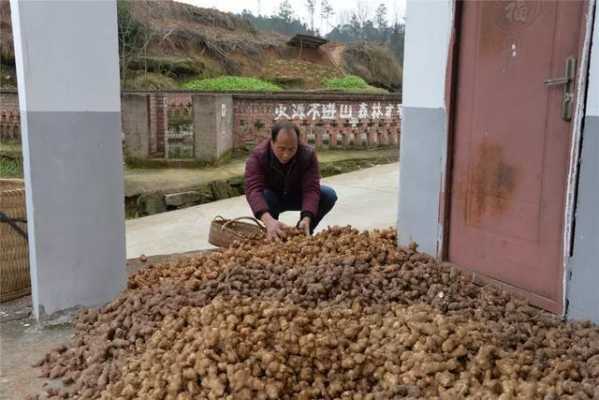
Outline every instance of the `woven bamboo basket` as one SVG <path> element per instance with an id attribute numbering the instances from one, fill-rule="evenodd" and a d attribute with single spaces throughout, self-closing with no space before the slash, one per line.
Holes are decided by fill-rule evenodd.
<path id="1" fill-rule="evenodd" d="M 266 230 L 260 221 L 251 217 L 242 217 L 230 220 L 228 220 L 218 215 L 211 223 L 209 235 L 209 242 L 218 247 L 230 247 L 235 241 L 255 239 L 260 239 L 265 237 Z"/>
<path id="2" fill-rule="evenodd" d="M 13 226 L 6 222 L 0 222 L 0 265 L 0 302 L 5 302 L 29 294 L 31 290 L 27 239 L 22 236 Z M 2 212 L 26 233 L 27 227 L 26 222 L 17 222 L 26 220 L 25 193 L 23 180 L 15 179 L 0 179 L 0 212 Z"/>

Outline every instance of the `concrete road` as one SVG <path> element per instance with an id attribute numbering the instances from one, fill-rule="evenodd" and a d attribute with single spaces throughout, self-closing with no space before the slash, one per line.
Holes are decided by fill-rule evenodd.
<path id="1" fill-rule="evenodd" d="M 226 218 L 232 218 L 251 215 L 249 207 L 244 196 L 241 196 L 188 208 L 126 221 L 127 258 L 134 258 L 143 254 L 148 255 L 170 254 L 211 248 L 208 237 L 210 223 L 215 216 L 220 215 Z M 350 225 L 359 229 L 369 229 L 390 227 L 396 225 L 398 202 L 399 172 L 399 163 L 394 163 L 374 167 L 323 179 L 322 183 L 333 187 L 337 192 L 339 198 L 335 207 L 320 224 L 317 230 L 325 229 L 327 225 Z M 295 225 L 299 217 L 299 212 L 288 212 L 281 215 L 282 222 Z"/>

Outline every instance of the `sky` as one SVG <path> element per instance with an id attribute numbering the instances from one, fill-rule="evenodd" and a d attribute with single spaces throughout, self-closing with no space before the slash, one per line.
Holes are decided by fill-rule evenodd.
<path id="1" fill-rule="evenodd" d="M 401 19 L 405 14 L 406 0 L 328 0 L 334 10 L 334 16 L 329 20 L 330 24 L 335 25 L 339 23 L 340 19 L 344 18 L 348 19 L 352 12 L 358 9 L 358 3 L 362 7 L 366 7 L 369 17 L 373 17 L 375 9 L 383 2 L 387 7 L 387 19 L 391 24 L 394 20 L 396 15 Z M 177 1 L 186 3 L 201 7 L 214 8 L 223 11 L 239 13 L 244 9 L 248 9 L 254 14 L 270 15 L 275 14 L 279 7 L 281 0 L 177 0 Z M 309 16 L 305 4 L 305 0 L 289 0 L 296 17 L 298 17 L 303 21 L 309 23 Z M 326 34 L 333 28 L 324 21 L 320 22 L 320 0 L 316 0 L 315 26 L 320 28 L 320 34 Z"/>

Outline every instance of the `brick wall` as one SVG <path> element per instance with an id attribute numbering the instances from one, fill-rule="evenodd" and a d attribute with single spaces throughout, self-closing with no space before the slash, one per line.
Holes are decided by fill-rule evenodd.
<path id="1" fill-rule="evenodd" d="M 328 93 L 256 93 L 232 93 L 233 125 L 233 149 L 250 147 L 269 136 L 272 125 L 278 120 L 289 119 L 297 123 L 301 128 L 302 140 L 320 147 L 356 147 L 386 145 L 398 145 L 400 132 L 400 95 L 371 95 Z M 127 92 L 130 93 L 144 93 L 148 95 L 149 133 L 149 149 L 150 157 L 159 158 L 169 158 L 169 146 L 180 146 L 185 152 L 185 146 L 190 147 L 193 155 L 193 130 L 181 125 L 187 115 L 191 120 L 192 100 L 192 92 Z M 2 91 L 0 95 L 0 138 L 20 138 L 18 106 L 18 97 L 16 92 Z M 169 115 L 171 120 L 177 115 L 178 126 L 169 123 Z"/>

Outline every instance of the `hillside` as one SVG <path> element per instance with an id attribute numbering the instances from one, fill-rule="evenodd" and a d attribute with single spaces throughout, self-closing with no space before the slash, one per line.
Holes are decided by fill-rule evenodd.
<path id="1" fill-rule="evenodd" d="M 370 84 L 390 90 L 397 90 L 401 84 L 401 68 L 387 49 L 371 44 L 351 44 L 329 43 L 318 49 L 301 49 L 286 45 L 289 37 L 280 33 L 260 31 L 247 19 L 240 16 L 211 9 L 201 8 L 169 0 L 158 1 L 138 0 L 118 0 L 120 56 L 123 87 L 129 89 L 140 89 L 177 88 L 189 80 L 211 78 L 224 75 L 251 76 L 272 82 L 286 89 L 300 89 L 309 90 L 320 89 L 324 80 L 352 74 L 362 77 Z M 14 56 L 8 0 L 0 0 L 0 50 L 2 66 L 2 87 L 15 85 L 14 72 Z"/>
<path id="2" fill-rule="evenodd" d="M 2 88 L 7 87 L 16 87 L 16 83 L 14 63 L 14 51 L 12 41 L 12 35 L 9 0 L 0 0 L 0 85 Z"/>

